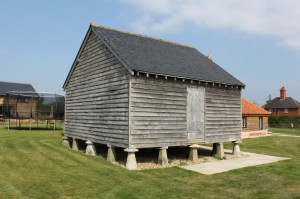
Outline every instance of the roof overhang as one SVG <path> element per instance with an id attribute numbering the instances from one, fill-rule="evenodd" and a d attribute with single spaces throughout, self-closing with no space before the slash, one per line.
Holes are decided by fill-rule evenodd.
<path id="1" fill-rule="evenodd" d="M 204 85 L 209 85 L 219 87 L 243 89 L 245 89 L 245 85 L 228 84 L 228 83 L 213 81 L 197 79 L 192 79 L 190 78 L 177 76 L 165 74 L 161 74 L 153 73 L 145 71 L 140 71 L 134 70 L 132 74 L 133 75 L 140 76 L 144 75 L 144 76 L 148 77 L 152 76 L 156 78 L 161 77 L 162 77 L 165 79 L 172 79 L 175 81 L 180 81 L 187 82 L 196 83 Z"/>

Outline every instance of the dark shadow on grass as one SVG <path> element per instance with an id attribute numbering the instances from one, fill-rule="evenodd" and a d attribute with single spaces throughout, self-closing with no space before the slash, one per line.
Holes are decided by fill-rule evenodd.
<path id="1" fill-rule="evenodd" d="M 21 127 L 23 126 L 19 127 L 15 127 L 15 126 L 13 127 L 5 127 L 6 130 L 19 130 L 26 131 L 30 131 L 30 127 Z M 54 131 L 59 130 L 63 130 L 61 129 L 56 129 L 54 130 L 53 128 L 41 127 L 31 127 L 31 131 L 44 130 L 48 130 L 46 131 L 52 130 Z"/>

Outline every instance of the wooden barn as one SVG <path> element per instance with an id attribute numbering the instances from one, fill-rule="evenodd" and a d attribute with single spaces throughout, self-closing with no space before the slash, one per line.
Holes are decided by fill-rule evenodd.
<path id="1" fill-rule="evenodd" d="M 87 141 L 87 153 L 96 154 L 94 143 L 104 144 L 108 146 L 108 160 L 113 161 L 115 157 L 115 147 L 123 147 L 128 154 L 126 166 L 127 169 L 136 169 L 135 153 L 142 148 L 159 148 L 159 162 L 167 165 L 167 148 L 174 146 L 190 146 L 190 158 L 198 158 L 197 149 L 201 143 L 214 143 L 214 148 L 221 157 L 223 153 L 223 142 L 234 142 L 237 147 L 241 137 L 241 90 L 246 86 L 215 63 L 210 56 L 205 56 L 192 47 L 180 44 L 91 24 L 67 77 L 63 87 L 66 93 L 65 116 L 65 138 L 64 143 L 69 143 L 72 148 L 77 149 L 78 141 L 83 140 Z"/>

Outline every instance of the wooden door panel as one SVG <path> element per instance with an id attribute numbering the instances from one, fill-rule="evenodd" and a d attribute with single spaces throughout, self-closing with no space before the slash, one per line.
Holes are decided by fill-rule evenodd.
<path id="1" fill-rule="evenodd" d="M 187 90 L 188 95 L 187 96 L 187 123 L 188 139 L 199 138 L 204 138 L 204 101 L 205 89 L 202 87 L 188 87 Z"/>

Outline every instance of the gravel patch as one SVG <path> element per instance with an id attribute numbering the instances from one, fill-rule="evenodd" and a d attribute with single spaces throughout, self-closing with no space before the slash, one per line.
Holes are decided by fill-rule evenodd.
<path id="1" fill-rule="evenodd" d="M 225 151 L 225 154 L 223 158 L 220 158 L 213 155 L 211 150 L 209 150 L 206 148 L 202 148 L 198 149 L 198 154 L 199 156 L 197 161 L 191 161 L 188 159 L 189 151 L 189 147 L 169 147 L 168 152 L 169 166 L 163 166 L 157 163 L 158 153 L 159 149 L 142 149 L 136 153 L 137 165 L 137 170 L 139 170 L 165 168 L 177 166 L 183 166 L 194 165 L 203 163 L 219 161 L 224 160 L 237 159 L 249 156 L 245 154 L 237 155 L 233 155 L 230 151 Z M 126 162 L 126 153 L 121 155 L 121 156 L 117 157 L 117 162 L 112 163 L 119 166 L 125 168 Z"/>

